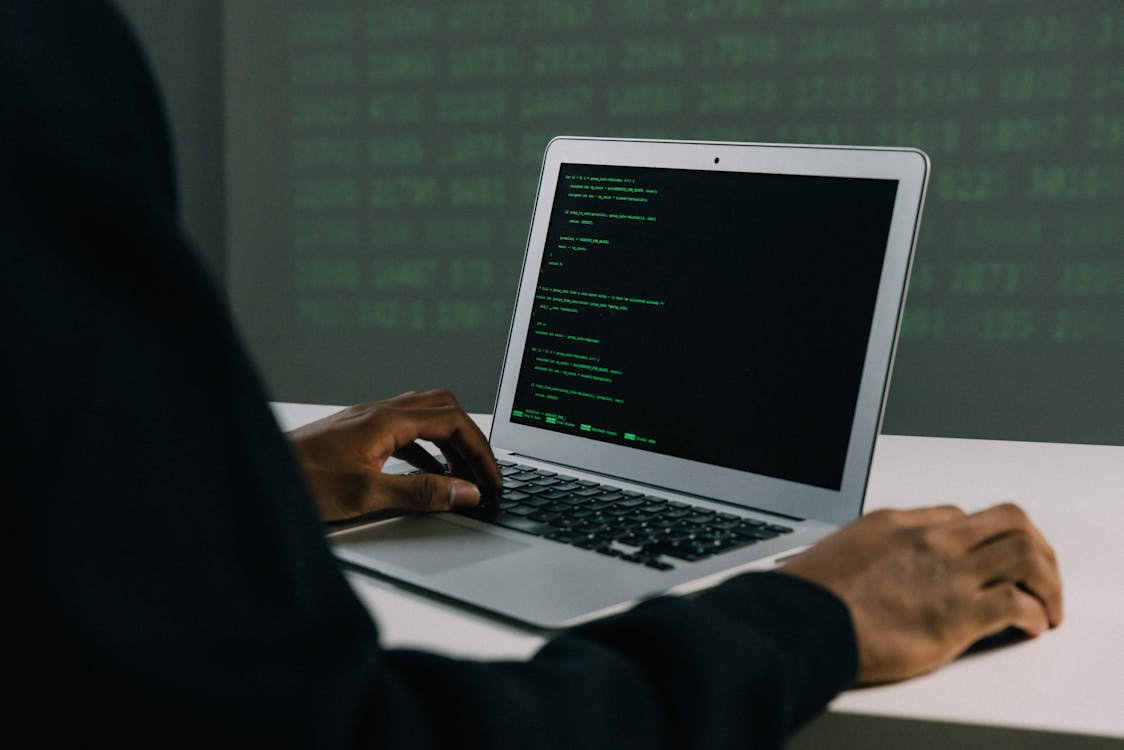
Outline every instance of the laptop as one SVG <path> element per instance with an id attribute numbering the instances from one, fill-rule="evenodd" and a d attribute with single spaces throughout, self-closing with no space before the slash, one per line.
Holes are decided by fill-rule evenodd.
<path id="1" fill-rule="evenodd" d="M 545 152 L 489 439 L 505 477 L 504 493 L 467 512 L 405 516 L 341 530 L 328 536 L 336 556 L 349 565 L 526 625 L 547 629 L 567 627 L 619 612 L 657 594 L 690 595 L 742 571 L 770 568 L 860 515 L 887 389 L 929 171 L 928 156 L 915 149 L 558 137 Z"/>

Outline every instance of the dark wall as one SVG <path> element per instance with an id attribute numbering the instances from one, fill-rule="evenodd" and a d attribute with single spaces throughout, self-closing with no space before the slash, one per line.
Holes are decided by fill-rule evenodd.
<path id="1" fill-rule="evenodd" d="M 165 94 L 178 158 L 185 228 L 216 275 L 228 284 L 235 312 L 278 400 L 342 403 L 423 387 L 452 387 L 472 411 L 490 410 L 541 150 L 551 134 L 571 134 L 916 145 L 933 155 L 934 171 L 885 425 L 893 433 L 1116 444 L 1124 439 L 1124 215 L 1118 210 L 1124 189 L 1124 10 L 1116 0 L 1093 0 L 1064 10 L 1054 3 L 950 0 L 819 1 L 731 0 L 633 0 L 601 6 L 588 0 L 455 2 L 117 0 L 138 31 Z M 586 24 L 600 6 L 612 17 Z"/>
<path id="2" fill-rule="evenodd" d="M 181 213 L 186 231 L 216 277 L 221 280 L 225 275 L 225 224 L 223 106 L 223 60 L 220 0 L 117 0 L 117 5 L 132 23 L 148 55 L 164 95 L 172 131 L 181 191 Z"/>
<path id="3" fill-rule="evenodd" d="M 450 387 L 473 412 L 491 410 L 543 147 L 554 134 L 921 147 L 932 156 L 933 169 L 884 426 L 888 433 L 1060 442 L 1117 443 L 1124 439 L 1124 155 L 1124 4 L 1117 0 L 1059 4 L 1050 0 L 772 0 L 475 0 L 242 0 L 226 3 L 230 287 L 235 312 L 279 400 L 344 403 L 414 388 Z"/>

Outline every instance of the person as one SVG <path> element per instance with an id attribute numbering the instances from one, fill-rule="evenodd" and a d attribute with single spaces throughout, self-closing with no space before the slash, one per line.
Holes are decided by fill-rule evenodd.
<path id="1" fill-rule="evenodd" d="M 772 572 L 744 574 L 693 598 L 657 597 L 621 615 L 562 632 L 525 663 L 479 662 L 381 647 L 374 621 L 352 592 L 325 543 L 322 520 L 404 508 L 437 510 L 477 501 L 477 489 L 499 481 L 487 444 L 452 395 L 440 390 L 357 405 L 287 436 L 277 428 L 263 387 L 236 334 L 222 297 L 194 256 L 178 225 L 175 179 L 163 109 L 136 41 L 118 14 L 102 0 L 6 0 L 0 11 L 0 246 L 3 250 L 5 473 L 10 555 L 16 562 L 9 592 L 9 732 L 47 745 L 68 739 L 128 746 L 410 747 L 623 747 L 774 748 L 844 687 L 902 679 L 940 667 L 982 637 L 1011 626 L 1033 637 L 1062 621 L 1061 586 L 1053 552 L 1022 511 L 1007 504 L 968 515 L 952 507 L 873 513 Z M 434 468 L 415 446 L 419 437 L 437 442 L 458 477 L 390 477 L 378 470 L 390 454 Z"/>

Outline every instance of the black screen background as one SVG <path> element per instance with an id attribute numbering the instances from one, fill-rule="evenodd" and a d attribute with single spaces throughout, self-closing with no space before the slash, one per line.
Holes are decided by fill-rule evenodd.
<path id="1" fill-rule="evenodd" d="M 568 306 L 577 313 L 547 309 L 558 302 L 536 301 L 513 411 L 533 410 L 557 419 L 556 424 L 513 414 L 512 421 L 828 488 L 839 488 L 897 185 L 896 181 L 562 164 L 538 287 L 663 301 L 664 305 L 626 304 L 627 311 Z M 584 381 L 569 374 L 535 371 L 536 347 L 601 359 L 598 365 L 621 371 L 608 383 Z M 636 180 L 627 184 L 655 190 L 644 205 L 570 197 L 575 176 Z M 657 217 L 655 222 L 597 218 L 593 226 L 572 226 L 568 210 L 632 213 Z M 579 235 L 609 240 L 580 252 L 556 251 L 562 237 Z M 624 400 L 616 404 L 544 390 L 542 386 L 598 393 Z M 600 344 L 535 336 L 536 329 L 600 339 Z M 617 435 L 580 430 L 581 423 L 602 427 Z M 647 444 L 623 439 L 625 431 L 655 441 Z M 562 267 L 548 264 L 553 257 L 562 259 Z"/>

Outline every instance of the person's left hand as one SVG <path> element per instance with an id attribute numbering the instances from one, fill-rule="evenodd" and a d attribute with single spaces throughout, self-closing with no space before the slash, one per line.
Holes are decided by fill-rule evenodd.
<path id="1" fill-rule="evenodd" d="M 409 392 L 384 401 L 361 403 L 287 433 L 324 521 L 342 521 L 370 514 L 385 514 L 395 511 L 445 511 L 457 506 L 476 506 L 482 491 L 499 491 L 503 479 L 484 435 L 448 390 L 421 393 Z M 381 472 L 386 461 L 392 456 L 407 461 L 426 473 L 397 476 Z M 444 456 L 453 476 L 445 475 L 443 465 L 416 441 L 420 439 L 432 441 Z"/>

